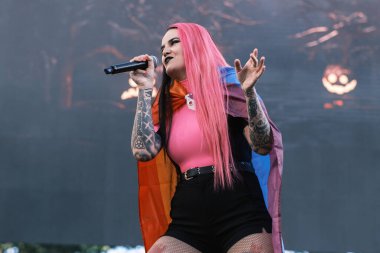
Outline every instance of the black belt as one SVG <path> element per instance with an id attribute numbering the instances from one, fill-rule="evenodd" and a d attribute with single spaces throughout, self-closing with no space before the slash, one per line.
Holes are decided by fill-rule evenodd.
<path id="1" fill-rule="evenodd" d="M 213 173 L 215 172 L 215 168 L 214 165 L 209 165 L 211 166 L 196 167 L 188 169 L 188 170 L 180 175 L 182 181 L 183 180 L 189 180 L 203 174 L 208 174 Z M 252 167 L 252 163 L 248 162 L 240 162 L 236 163 L 236 169 L 239 171 L 247 171 L 254 172 L 253 165 Z"/>

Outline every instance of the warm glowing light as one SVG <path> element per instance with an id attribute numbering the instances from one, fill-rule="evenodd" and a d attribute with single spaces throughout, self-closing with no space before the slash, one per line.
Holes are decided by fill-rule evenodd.
<path id="1" fill-rule="evenodd" d="M 353 80 L 345 86 L 331 85 L 331 83 L 326 80 L 328 79 L 323 78 L 322 81 L 325 88 L 331 93 L 335 93 L 339 95 L 341 95 L 350 92 L 356 88 L 357 82 L 356 80 Z"/>
<path id="2" fill-rule="evenodd" d="M 156 97 L 158 92 L 156 88 L 155 87 L 153 88 L 152 97 Z"/>
<path id="3" fill-rule="evenodd" d="M 136 88 L 137 86 L 137 85 L 134 81 L 133 79 L 129 78 L 128 82 L 130 86 Z"/>
<path id="4" fill-rule="evenodd" d="M 330 103 L 325 103 L 324 105 L 324 109 L 332 109 L 333 107 L 334 106 Z"/>
<path id="5" fill-rule="evenodd" d="M 324 26 L 320 27 L 314 27 L 307 30 L 306 31 L 295 34 L 294 37 L 298 39 L 299 38 L 301 38 L 314 33 L 319 33 L 326 32 L 330 29 L 328 27 Z"/>
<path id="6" fill-rule="evenodd" d="M 325 35 L 314 41 L 309 42 L 305 45 L 308 47 L 313 47 L 325 42 L 337 36 L 340 33 L 336 30 L 334 30 L 329 33 Z"/>
<path id="7" fill-rule="evenodd" d="M 333 93 L 341 95 L 350 92 L 356 88 L 357 84 L 357 80 L 354 79 L 350 80 L 350 78 L 351 70 L 350 70 L 339 65 L 328 65 L 325 70 L 324 77 L 322 78 L 322 82 L 325 88 L 331 93 Z M 342 103 L 338 102 L 339 103 L 335 105 L 341 106 Z M 328 110 L 329 108 L 324 107 Z"/>
<path id="8" fill-rule="evenodd" d="M 336 82 L 338 78 L 337 77 L 335 74 L 329 74 L 327 78 L 329 82 L 334 83 Z"/>
<path id="9" fill-rule="evenodd" d="M 340 100 L 334 100 L 333 102 L 329 103 L 328 102 L 323 104 L 324 109 L 328 110 L 332 109 L 336 107 L 343 107 L 344 103 L 344 101 L 339 99 Z"/>
<path id="10" fill-rule="evenodd" d="M 333 101 L 334 105 L 336 105 L 340 107 L 342 107 L 344 104 L 343 100 L 335 100 Z"/>
<path id="11" fill-rule="evenodd" d="M 131 98 L 135 98 L 139 96 L 138 95 L 139 89 L 137 88 L 132 87 L 125 91 L 121 94 L 121 98 L 122 100 L 126 100 Z M 158 92 L 156 88 L 154 87 L 153 86 L 152 97 L 156 97 L 156 96 Z"/>
<path id="12" fill-rule="evenodd" d="M 339 78 L 340 83 L 343 83 L 341 84 L 346 85 L 347 84 L 349 80 L 348 81 L 348 76 L 343 74 L 343 76 L 342 74 Z"/>
<path id="13" fill-rule="evenodd" d="M 132 78 L 129 78 L 128 82 L 130 86 L 136 88 L 138 86 L 134 81 Z M 156 81 L 156 79 L 153 79 L 153 85 L 155 85 Z"/>
<path id="14" fill-rule="evenodd" d="M 137 84 L 130 78 L 129 77 L 128 83 L 132 87 L 122 93 L 121 95 L 121 99 L 124 100 L 131 99 L 129 98 L 134 98 L 138 97 L 138 93 L 139 89 Z M 152 97 L 156 97 L 158 91 L 157 90 L 155 86 L 153 88 L 152 95 Z M 156 81 L 154 78 L 153 83 L 155 85 Z"/>
<path id="15" fill-rule="evenodd" d="M 138 95 L 138 88 L 129 88 L 128 90 L 124 91 L 121 95 L 121 99 L 124 100 L 125 100 L 139 96 Z"/>

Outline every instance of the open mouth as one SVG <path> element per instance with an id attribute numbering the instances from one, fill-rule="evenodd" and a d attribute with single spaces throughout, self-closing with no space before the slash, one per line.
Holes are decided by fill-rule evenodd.
<path id="1" fill-rule="evenodd" d="M 174 57 L 169 57 L 171 56 L 165 58 L 165 65 L 169 63 L 168 62 Z"/>

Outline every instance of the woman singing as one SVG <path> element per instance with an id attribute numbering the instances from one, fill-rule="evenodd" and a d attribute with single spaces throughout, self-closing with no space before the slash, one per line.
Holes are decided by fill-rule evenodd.
<path id="1" fill-rule="evenodd" d="M 148 61 L 149 67 L 145 70 L 137 70 L 131 73 L 131 77 L 139 86 L 137 108 L 132 135 L 131 145 L 134 156 L 139 161 L 140 199 L 140 221 L 142 226 L 144 239 L 148 252 L 229 252 L 282 252 L 280 229 L 279 197 L 282 168 L 282 152 L 281 135 L 268 116 L 264 105 L 255 88 L 257 82 L 265 70 L 265 57 L 258 57 L 258 50 L 254 48 L 244 66 L 239 60 L 235 60 L 233 68 L 229 66 L 213 41 L 206 29 L 199 25 L 191 23 L 178 23 L 170 26 L 162 39 L 161 48 L 164 69 L 161 88 L 152 108 L 152 92 L 154 76 L 154 68 L 152 60 L 148 55 L 135 56 L 131 61 Z M 176 173 L 168 177 L 176 182 L 176 186 L 169 183 L 160 183 L 163 177 L 160 173 L 166 173 L 170 170 Z M 170 198 L 166 197 L 168 204 L 161 204 L 162 197 L 169 192 Z M 258 169 L 263 165 L 268 167 L 267 171 Z M 144 176 L 157 178 L 145 180 Z M 169 184 L 167 188 L 174 187 L 173 192 L 165 188 Z M 148 216 L 147 212 L 157 213 Z M 159 156 L 167 157 L 160 160 Z M 161 211 L 166 215 L 159 215 Z"/>

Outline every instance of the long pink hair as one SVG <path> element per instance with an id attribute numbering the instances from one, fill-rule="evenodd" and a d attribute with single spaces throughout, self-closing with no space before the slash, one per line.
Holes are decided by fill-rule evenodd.
<path id="1" fill-rule="evenodd" d="M 173 28 L 177 28 L 183 51 L 186 70 L 186 74 L 189 87 L 192 91 L 196 104 L 196 113 L 199 125 L 201 126 L 203 136 L 212 153 L 216 168 L 215 173 L 214 186 L 224 188 L 233 186 L 233 175 L 237 173 L 234 164 L 230 146 L 226 110 L 224 106 L 226 102 L 223 95 L 227 93 L 226 86 L 220 76 L 219 68 L 228 65 L 221 53 L 218 49 L 207 30 L 203 27 L 197 24 L 191 23 L 177 23 L 170 26 L 169 29 Z"/>

